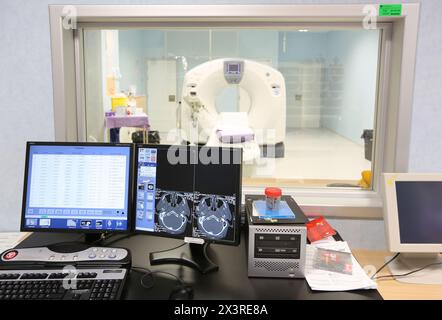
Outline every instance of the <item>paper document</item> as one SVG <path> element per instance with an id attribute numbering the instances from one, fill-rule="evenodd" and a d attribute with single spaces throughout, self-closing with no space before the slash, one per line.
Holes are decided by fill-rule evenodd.
<path id="1" fill-rule="evenodd" d="M 333 236 L 329 236 L 329 237 L 324 238 L 320 240 L 313 242 L 312 245 L 316 246 L 321 244 L 328 243 L 332 242 L 332 243 L 336 242 L 336 241 Z"/>
<path id="2" fill-rule="evenodd" d="M 352 254 L 352 275 L 316 269 L 313 266 L 313 259 L 316 248 L 340 251 L 352 253 L 346 241 L 337 241 L 335 242 L 324 242 L 311 245 L 307 245 L 305 275 L 307 281 L 312 290 L 323 291 L 346 291 L 364 289 L 376 289 L 377 285 L 374 281 L 370 279 L 354 257 Z"/>
<path id="3" fill-rule="evenodd" d="M 23 232 L 0 232 L 0 253 L 1 253 L 16 246 L 17 245 L 22 241 L 27 238 L 30 234 L 31 233 Z"/>

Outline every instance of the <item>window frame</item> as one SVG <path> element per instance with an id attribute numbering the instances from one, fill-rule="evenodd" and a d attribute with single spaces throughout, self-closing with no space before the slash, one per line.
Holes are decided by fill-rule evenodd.
<path id="1" fill-rule="evenodd" d="M 134 27 L 169 28 L 190 27 L 262 27 L 266 25 L 273 27 L 302 28 L 321 28 L 332 25 L 334 29 L 339 28 L 347 29 L 356 27 L 360 29 L 365 17 L 364 8 L 371 6 L 379 10 L 379 4 L 356 4 L 352 5 L 141 5 L 83 5 L 73 6 L 76 29 L 66 29 L 63 25 L 65 5 L 49 5 L 52 54 L 55 140 L 60 141 L 85 141 L 86 136 L 84 72 L 83 41 L 83 28 L 125 28 Z M 381 172 L 408 172 L 408 167 L 415 66 L 420 4 L 403 4 L 402 17 L 377 17 L 378 28 L 382 30 L 380 38 L 380 47 L 377 90 L 375 140 L 373 168 L 373 190 L 351 190 L 343 188 L 284 188 L 285 194 L 293 195 L 297 201 L 309 215 L 322 215 L 338 217 L 377 219 L 382 218 L 382 193 Z M 247 186 L 243 188 L 242 194 L 261 194 L 264 188 Z"/>

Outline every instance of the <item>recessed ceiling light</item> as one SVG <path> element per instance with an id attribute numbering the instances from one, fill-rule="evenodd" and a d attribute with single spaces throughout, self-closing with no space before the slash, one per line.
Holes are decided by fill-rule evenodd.
<path id="1" fill-rule="evenodd" d="M 307 32 L 310 30 L 306 29 L 301 29 L 297 31 L 301 32 Z"/>

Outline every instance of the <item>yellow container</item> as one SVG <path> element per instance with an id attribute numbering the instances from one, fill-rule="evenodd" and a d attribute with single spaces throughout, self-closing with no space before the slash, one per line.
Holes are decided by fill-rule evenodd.
<path id="1" fill-rule="evenodd" d="M 127 97 L 112 97 L 111 100 L 112 111 L 115 112 L 116 112 L 116 108 L 119 107 L 124 106 L 122 107 L 127 107 L 128 103 L 128 101 Z"/>

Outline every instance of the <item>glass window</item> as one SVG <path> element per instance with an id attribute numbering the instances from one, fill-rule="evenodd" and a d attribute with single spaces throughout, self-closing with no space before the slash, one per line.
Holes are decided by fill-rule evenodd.
<path id="1" fill-rule="evenodd" d="M 125 141 L 133 137 L 132 132 L 146 129 L 148 121 L 149 138 L 154 140 L 156 131 L 162 144 L 183 143 L 242 146 L 244 150 L 243 182 L 245 186 L 281 186 L 370 188 L 372 164 L 374 157 L 374 139 L 380 34 L 380 30 L 329 29 L 225 29 L 211 28 L 179 29 L 133 29 L 109 30 L 83 29 L 85 74 L 86 134 L 88 141 Z"/>

